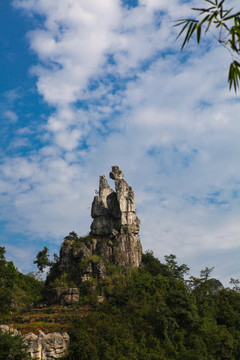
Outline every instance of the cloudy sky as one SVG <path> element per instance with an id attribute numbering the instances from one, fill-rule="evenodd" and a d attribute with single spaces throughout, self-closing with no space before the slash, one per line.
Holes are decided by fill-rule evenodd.
<path id="1" fill-rule="evenodd" d="M 240 278 L 240 165 L 240 96 L 228 91 L 227 74 L 231 57 L 216 41 L 214 34 L 203 38 L 200 46 L 193 41 L 181 54 L 181 41 L 175 42 L 177 31 L 172 21 L 192 15 L 191 7 L 200 1 L 164 0 L 5 0 L 0 2 L 0 92 L 0 129 L 1 133 L 0 164 L 0 245 L 7 247 L 7 260 L 12 260 L 22 272 L 37 270 L 32 264 L 38 251 L 47 245 L 52 253 L 57 252 L 64 237 L 73 229 L 80 235 L 88 234 L 91 222 L 90 209 L 100 175 L 108 175 L 112 165 L 118 165 L 124 173 L 127 181 L 134 189 L 138 215 L 141 221 L 141 239 L 144 250 L 151 249 L 161 261 L 166 254 L 175 253 L 180 263 L 186 263 L 191 269 L 191 274 L 198 275 L 200 270 L 206 267 L 215 267 L 213 274 L 227 285 L 230 278 Z M 227 4 L 239 10 L 238 0 L 226 0 Z"/>

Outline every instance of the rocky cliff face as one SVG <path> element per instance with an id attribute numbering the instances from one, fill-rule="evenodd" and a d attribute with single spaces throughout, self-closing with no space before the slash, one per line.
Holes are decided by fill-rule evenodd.
<path id="1" fill-rule="evenodd" d="M 28 351 L 32 359 L 39 360 L 52 360 L 60 358 L 66 354 L 69 344 L 69 340 L 70 342 L 69 336 L 66 332 L 61 334 L 62 333 L 50 333 L 46 334 L 40 330 L 38 333 L 39 334 L 29 333 L 24 336 L 24 341 L 28 347 Z M 10 326 L 6 325 L 0 325 L 0 330 L 10 332 L 14 336 L 22 334 Z"/>
<path id="2" fill-rule="evenodd" d="M 47 292 L 47 298 L 49 299 L 49 303 L 52 304 L 58 303 L 59 304 L 65 306 L 76 304 L 78 303 L 79 299 L 79 292 L 78 288 L 71 288 L 58 287 L 50 289 Z"/>
<path id="3" fill-rule="evenodd" d="M 91 234 L 94 236 L 101 236 L 97 240 L 96 238 L 94 251 L 108 260 L 116 264 L 120 264 L 129 267 L 137 267 L 141 264 L 142 250 L 138 235 L 140 227 L 140 222 L 136 214 L 136 210 L 133 190 L 124 179 L 124 176 L 122 172 L 117 166 L 113 166 L 109 175 L 115 182 L 115 191 L 111 189 L 105 177 L 100 175 L 99 190 L 98 196 L 95 196 L 92 205 L 91 216 L 93 217 L 93 221 L 91 225 Z"/>
<path id="4" fill-rule="evenodd" d="M 115 181 L 115 192 L 109 185 L 104 175 L 100 177 L 99 188 L 98 195 L 94 197 L 92 205 L 91 214 L 93 221 L 91 225 L 91 231 L 89 235 L 79 239 L 74 232 L 70 233 L 65 239 L 60 250 L 60 256 L 58 264 L 51 271 L 47 279 L 47 284 L 53 283 L 56 278 L 59 278 L 67 273 L 77 287 L 81 287 L 84 282 L 92 278 L 98 279 L 102 279 L 107 273 L 105 266 L 106 261 L 115 265 L 122 265 L 128 267 L 139 267 L 142 257 L 142 248 L 138 235 L 140 226 L 140 222 L 136 214 L 136 210 L 133 190 L 124 179 L 123 173 L 117 166 L 113 166 L 109 177 Z M 61 294 L 56 302 L 60 302 L 64 301 Z"/>
<path id="5" fill-rule="evenodd" d="M 25 336 L 25 342 L 28 346 L 30 355 L 32 359 L 41 360 L 52 360 L 60 358 L 66 354 L 69 344 L 69 336 L 66 332 L 61 334 L 62 333 L 52 333 L 46 334 L 40 330 L 37 334 L 30 333 Z"/>

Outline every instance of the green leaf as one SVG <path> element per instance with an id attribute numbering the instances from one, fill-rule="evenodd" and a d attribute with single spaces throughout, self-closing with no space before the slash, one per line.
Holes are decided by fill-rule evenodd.
<path id="1" fill-rule="evenodd" d="M 207 2 L 213 4 L 211 5 L 215 5 L 215 3 L 209 0 L 204 0 Z"/>
<path id="2" fill-rule="evenodd" d="M 225 0 L 223 0 L 218 4 L 218 8 L 222 8 L 222 6 Z"/>
<path id="3" fill-rule="evenodd" d="M 208 15 L 202 19 L 199 24 L 201 25 L 207 21 L 208 21 L 208 20 L 210 17 L 210 15 Z"/>
<path id="4" fill-rule="evenodd" d="M 230 65 L 228 78 L 229 86 L 230 91 L 233 85 L 234 88 L 234 91 L 237 92 L 238 87 L 239 89 L 240 71 L 240 63 L 235 60 Z"/>
<path id="5" fill-rule="evenodd" d="M 188 25 L 189 24 L 187 21 L 178 35 L 176 39 L 178 39 L 184 31 Z M 176 25 L 174 26 L 177 26 L 182 25 L 180 23 Z"/>
<path id="6" fill-rule="evenodd" d="M 192 10 L 198 11 L 203 13 L 206 12 L 210 12 L 210 10 L 217 8 L 214 6 L 215 7 L 211 7 L 207 9 L 201 8 L 192 8 Z"/>
<path id="7" fill-rule="evenodd" d="M 240 12 L 237 13 L 230 16 L 224 17 L 225 22 L 226 21 L 237 17 L 240 16 Z M 234 8 L 230 9 L 228 13 L 230 13 L 233 9 Z"/>
<path id="8" fill-rule="evenodd" d="M 182 50 L 186 44 L 187 43 L 188 43 L 192 35 L 196 29 L 197 25 L 196 22 L 191 22 L 189 25 L 187 33 L 181 48 Z"/>
<path id="9" fill-rule="evenodd" d="M 199 24 L 197 27 L 197 43 L 200 43 L 201 35 L 201 27 Z"/>

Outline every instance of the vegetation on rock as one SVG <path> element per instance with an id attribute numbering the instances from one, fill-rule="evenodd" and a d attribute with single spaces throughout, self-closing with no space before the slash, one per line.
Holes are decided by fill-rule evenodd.
<path id="1" fill-rule="evenodd" d="M 143 265 L 138 269 L 127 270 L 123 268 L 116 269 L 115 273 L 103 280 L 99 287 L 104 297 L 104 302 L 96 305 L 96 310 L 83 319 L 75 320 L 70 330 L 71 341 L 69 351 L 65 359 L 70 360 L 82 359 L 87 360 L 113 359 L 130 360 L 148 359 L 161 360 L 195 360 L 238 359 L 240 347 L 240 294 L 230 289 L 222 289 L 217 292 L 212 290 L 212 285 L 208 278 L 200 278 L 190 290 L 185 280 L 179 275 L 185 266 L 178 266 L 174 256 L 169 257 L 174 260 L 174 269 L 171 262 L 163 265 L 152 253 L 148 252 L 143 257 Z"/>
<path id="2" fill-rule="evenodd" d="M 240 344 L 240 296 L 237 285 L 235 290 L 224 289 L 219 281 L 215 279 L 209 279 L 213 269 L 207 268 L 201 271 L 199 278 L 190 276 L 187 281 L 184 277 L 190 269 L 184 264 L 178 265 L 175 255 L 166 256 L 164 265 L 149 251 L 142 256 L 142 263 L 140 267 L 129 269 L 121 265 L 115 265 L 105 261 L 106 276 L 98 280 L 93 278 L 84 282 L 80 290 L 80 303 L 70 307 L 38 307 L 38 313 L 28 314 L 26 318 L 30 319 L 29 329 L 33 326 L 38 330 L 56 331 L 56 327 L 67 329 L 70 336 L 70 346 L 64 360 L 113 360 L 139 360 L 143 359 L 162 360 L 234 360 L 239 358 Z M 36 292 L 30 297 L 33 301 L 40 298 L 35 288 L 37 280 L 32 276 L 20 274 L 16 269 L 5 260 L 5 251 L 1 247 L 1 291 L 8 291 L 12 297 L 11 289 L 23 289 L 25 284 L 25 298 L 30 295 L 27 290 L 32 288 Z M 79 239 L 75 233 L 70 234 L 68 240 L 72 241 L 72 248 L 80 246 L 82 242 L 91 241 L 83 238 Z M 8 317 L 12 324 L 19 329 L 19 322 L 24 316 L 24 312 L 14 320 L 14 310 Z M 0 347 L 0 353 L 10 344 L 6 335 L 1 334 Z M 12 342 L 13 347 L 18 338 L 14 338 Z M 5 306 L 2 311 L 10 312 Z M 30 321 L 35 317 L 35 325 Z M 19 359 L 16 354 L 11 359 Z M 231 283 L 238 284 L 236 279 Z M 100 261 L 97 257 L 92 261 Z M 86 310 L 83 304 L 88 304 Z M 21 276 L 24 281 L 20 284 Z M 28 281 L 32 282 L 31 287 Z"/>

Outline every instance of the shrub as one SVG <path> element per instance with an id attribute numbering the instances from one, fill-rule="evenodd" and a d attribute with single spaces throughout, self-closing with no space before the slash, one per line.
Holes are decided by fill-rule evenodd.
<path id="1" fill-rule="evenodd" d="M 30 359 L 30 357 L 27 352 L 27 347 L 24 343 L 23 339 L 21 335 L 12 336 L 10 332 L 4 332 L 0 330 L 0 360 L 21 360 Z"/>

